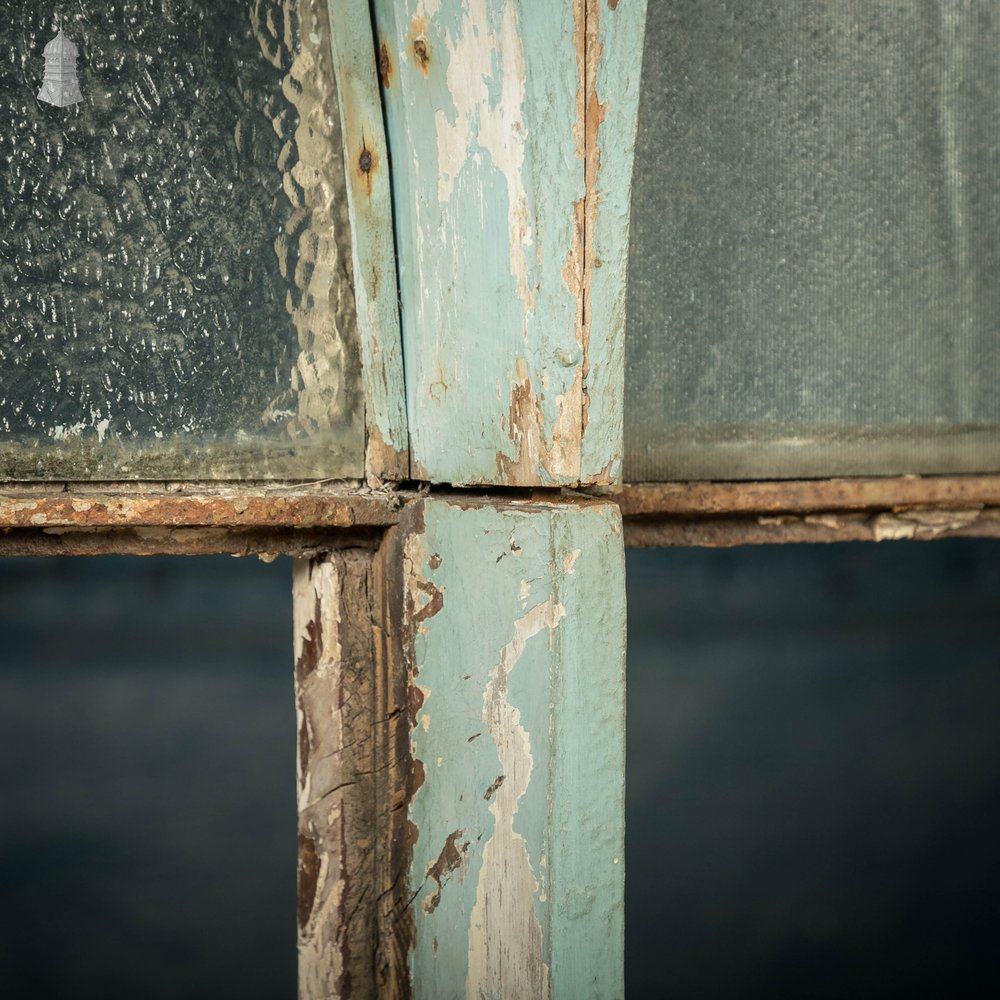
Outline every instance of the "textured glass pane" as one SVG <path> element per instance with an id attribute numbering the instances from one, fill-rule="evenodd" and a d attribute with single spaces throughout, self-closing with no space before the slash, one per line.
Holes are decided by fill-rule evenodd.
<path id="1" fill-rule="evenodd" d="M 81 0 L 61 5 L 0 1 L 0 320 L 0 476 L 8 478 L 254 478 L 358 475 L 363 467 L 363 418 L 349 262 L 345 183 L 325 0 Z M 60 6 L 66 35 L 78 46 L 81 103 L 62 108 L 40 101 L 45 45 L 53 38 Z"/>
<path id="2" fill-rule="evenodd" d="M 905 5 L 889 0 L 790 0 L 673 0 L 650 5 L 644 58 L 634 190 L 627 349 L 627 476 L 632 480 L 700 477 L 733 478 L 1000 470 L 1000 5 L 993 0 L 933 0 Z"/>

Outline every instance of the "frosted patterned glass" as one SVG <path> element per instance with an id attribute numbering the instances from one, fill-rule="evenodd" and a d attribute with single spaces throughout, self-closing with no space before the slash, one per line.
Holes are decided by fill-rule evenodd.
<path id="1" fill-rule="evenodd" d="M 650 4 L 644 57 L 633 204 L 627 344 L 626 477 L 633 480 L 1000 471 L 1000 5 L 993 0 L 934 0 L 910 5 L 887 0 L 741 0 L 673 0 Z"/>
<path id="2" fill-rule="evenodd" d="M 61 5 L 0 1 L 0 476 L 10 479 L 215 478 L 329 477 L 361 474 L 363 463 L 363 416 L 350 264 L 344 171 L 325 0 L 116 0 L 79 0 Z M 39 101 L 44 47 L 55 34 L 55 10 L 63 7 L 65 33 L 78 47 L 82 103 L 61 109 Z"/>

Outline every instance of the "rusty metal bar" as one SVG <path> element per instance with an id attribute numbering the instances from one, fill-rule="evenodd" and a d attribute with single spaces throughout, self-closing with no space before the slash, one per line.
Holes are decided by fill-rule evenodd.
<path id="1" fill-rule="evenodd" d="M 156 554 L 313 555 L 353 544 L 372 545 L 385 527 L 398 523 L 401 510 L 421 493 L 415 490 L 373 490 L 356 481 L 331 484 L 198 484 L 167 483 L 9 484 L 0 488 L 0 555 L 98 554 L 103 553 Z M 906 538 L 993 537 L 1000 535 L 1000 475 L 740 483 L 630 484 L 613 497 L 621 505 L 628 546 L 718 546 Z M 576 491 L 501 491 L 511 504 L 549 499 L 589 504 L 600 498 Z M 434 492 L 475 500 L 482 492 L 445 490 Z"/>
<path id="2" fill-rule="evenodd" d="M 962 476 L 873 478 L 751 482 L 698 482 L 651 484 L 627 484 L 615 497 L 626 518 L 651 515 L 688 516 L 731 514 L 807 513 L 829 511 L 876 511 L 920 507 L 968 508 L 978 506 L 1000 506 L 1000 475 L 970 475 Z"/>
<path id="3" fill-rule="evenodd" d="M 328 552 L 348 548 L 375 548 L 383 531 L 376 527 L 320 529 L 221 527 L 208 528 L 160 527 L 97 528 L 90 527 L 22 528 L 0 530 L 0 557 L 25 556 L 148 555 L 209 555 L 258 556 L 268 562 L 280 555 L 314 558 Z"/>
<path id="4" fill-rule="evenodd" d="M 79 527 L 173 527 L 307 529 L 351 528 L 358 526 L 381 527 L 398 522 L 398 510 L 409 494 L 387 490 L 375 491 L 359 485 L 330 487 L 302 486 L 258 487 L 250 485 L 205 487 L 198 484 L 180 486 L 149 484 L 142 487 L 114 484 L 46 484 L 41 489 L 37 485 L 9 484 L 0 488 L 0 529 Z"/>
<path id="5" fill-rule="evenodd" d="M 1000 507 L 963 509 L 925 508 L 902 511 L 864 512 L 829 511 L 806 514 L 755 515 L 751 516 L 725 515 L 695 518 L 685 516 L 632 518 L 625 521 L 625 542 L 628 547 L 732 547 L 741 545 L 902 540 L 930 540 L 953 537 L 1000 538 Z"/>

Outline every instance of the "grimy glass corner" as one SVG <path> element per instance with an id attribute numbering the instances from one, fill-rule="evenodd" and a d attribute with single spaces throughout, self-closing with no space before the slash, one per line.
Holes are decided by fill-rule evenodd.
<path id="1" fill-rule="evenodd" d="M 0 12 L 6 40 L 0 71 L 0 475 L 4 479 L 248 479 L 346 477 L 363 473 L 364 430 L 341 138 L 325 5 L 321 0 L 246 0 L 223 4 L 86 0 L 63 6 L 63 29 L 76 45 L 82 102 L 63 108 L 36 99 L 45 69 L 44 47 L 56 33 L 58 5 L 4 0 Z"/>

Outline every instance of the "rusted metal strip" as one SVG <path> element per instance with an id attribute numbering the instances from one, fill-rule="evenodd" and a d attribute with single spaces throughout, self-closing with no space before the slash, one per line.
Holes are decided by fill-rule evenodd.
<path id="1" fill-rule="evenodd" d="M 1000 506 L 1000 475 L 970 475 L 965 476 L 870 478 L 755 482 L 698 482 L 626 485 L 615 497 L 625 518 L 650 515 L 695 516 L 718 514 L 764 514 L 780 512 L 799 513 L 843 510 L 874 511 L 927 506 L 961 509 L 977 506 Z"/>
<path id="2" fill-rule="evenodd" d="M 904 540 L 930 540 L 959 537 L 1000 538 L 1000 508 L 959 508 L 928 507 L 875 513 L 869 512 L 829 511 L 804 514 L 781 514 L 746 516 L 634 518 L 625 521 L 625 544 L 632 548 L 671 547 L 733 547 L 738 545 Z"/>
<path id="3" fill-rule="evenodd" d="M 339 549 L 356 537 L 376 539 L 382 529 L 398 523 L 403 509 L 421 494 L 411 490 L 377 491 L 355 484 L 268 487 L 255 484 L 241 487 L 116 484 L 9 484 L 0 495 L 0 555 L 132 553 L 136 554 L 277 553 L 300 554 Z M 627 544 L 633 546 L 747 544 L 887 538 L 894 517 L 903 524 L 899 537 L 991 536 L 995 531 L 995 509 L 1000 508 L 1000 476 L 943 477 L 740 483 L 634 484 L 614 496 L 625 518 Z M 572 491 L 528 490 L 496 492 L 440 491 L 457 502 L 481 502 L 487 497 L 503 506 L 555 500 L 584 506 L 609 499 Z M 947 522 L 953 515 L 966 520 L 937 531 L 930 522 L 936 516 Z M 905 525 L 922 518 L 912 534 Z"/>
<path id="4" fill-rule="evenodd" d="M 309 557 L 349 547 L 376 548 L 382 529 L 364 527 L 329 530 L 315 529 L 216 527 L 175 528 L 161 527 L 103 528 L 66 527 L 0 530 L 0 557 L 33 556 L 150 555 L 209 555 L 258 556 L 268 562 L 279 555 Z"/>
<path id="5" fill-rule="evenodd" d="M 398 521 L 398 509 L 407 496 L 387 491 L 374 491 L 362 488 L 332 490 L 231 488 L 201 491 L 196 486 L 183 491 L 121 489 L 119 484 L 110 484 L 103 489 L 74 487 L 58 492 L 58 486 L 50 485 L 42 492 L 11 484 L 0 493 L 0 528 L 93 527 L 334 528 L 365 526 L 386 526 Z"/>

